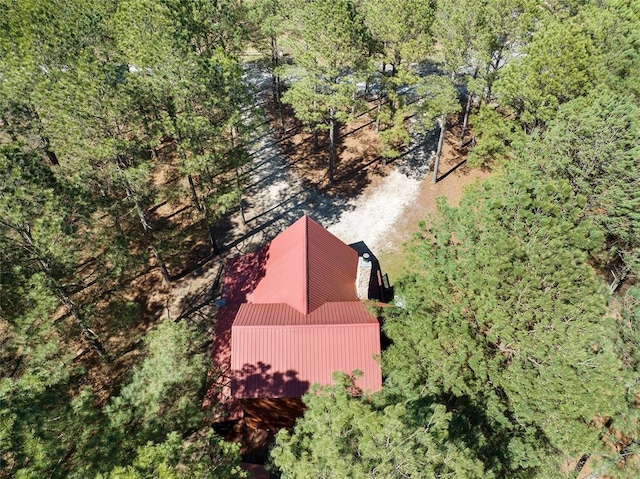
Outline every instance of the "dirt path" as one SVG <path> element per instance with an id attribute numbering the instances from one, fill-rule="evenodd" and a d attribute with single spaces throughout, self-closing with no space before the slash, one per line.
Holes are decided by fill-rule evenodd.
<path id="1" fill-rule="evenodd" d="M 436 214 L 436 198 L 445 197 L 449 205 L 454 206 L 458 205 L 467 187 L 476 182 L 488 178 L 489 172 L 467 167 L 464 159 L 457 150 L 458 137 L 451 133 L 447 133 L 439 170 L 439 181 L 434 185 L 432 181 L 432 171 L 421 181 L 416 195 L 409 206 L 405 209 L 390 228 L 389 233 L 381 243 L 377 254 L 383 268 L 389 275 L 392 283 L 403 274 L 408 266 L 405 259 L 404 250 L 404 245 L 410 242 L 412 235 L 419 230 L 418 223 L 424 220 L 428 223 L 429 215 Z"/>
<path id="2" fill-rule="evenodd" d="M 418 228 L 418 222 L 435 211 L 435 199 L 439 196 L 446 196 L 451 204 L 456 205 L 462 196 L 464 187 L 476 180 L 488 176 L 484 172 L 465 168 L 461 154 L 454 148 L 457 141 L 451 132 L 444 146 L 440 170 L 440 181 L 434 186 L 428 168 L 437 138 L 437 130 L 425 135 L 414 133 L 410 144 L 400 157 L 387 166 L 382 166 L 381 160 L 367 153 L 367 146 L 377 140 L 374 131 L 357 125 L 344 130 L 340 145 L 340 159 L 336 183 L 330 186 L 323 176 L 324 166 L 304 164 L 319 161 L 308 157 L 315 155 L 323 159 L 324 152 L 314 153 L 307 144 L 301 143 L 303 134 L 293 128 L 280 140 L 265 121 L 263 128 L 256 132 L 250 145 L 251 163 L 243 170 L 247 180 L 243 193 L 244 215 L 239 211 L 228 216 L 219 231 L 224 254 L 161 290 L 153 302 L 157 310 L 172 318 L 196 314 L 201 317 L 214 314 L 214 284 L 226 259 L 255 250 L 278 234 L 304 214 L 308 214 L 347 244 L 363 241 L 375 254 L 393 281 L 401 275 L 405 267 L 403 260 L 403 246 Z M 269 94 L 269 76 L 254 65 L 248 65 L 245 76 L 257 92 L 259 102 L 264 102 Z M 160 278 L 155 278 L 157 284 L 162 285 Z M 366 119 L 361 122 L 366 127 Z"/>
<path id="3" fill-rule="evenodd" d="M 376 155 L 376 136 L 364 115 L 359 123 L 343 126 L 339 147 L 340 159 L 337 168 L 335 185 L 329 185 L 324 177 L 326 152 L 313 152 L 303 134 L 292 127 L 285 137 L 278 139 L 266 122 L 262 130 L 256 133 L 251 145 L 252 160 L 243 172 L 248 180 L 244 192 L 244 221 L 239 210 L 215 225 L 223 252 L 200 266 L 196 264 L 169 285 L 165 285 L 157 268 L 134 279 L 121 300 L 140 308 L 142 320 L 137 328 L 135 338 L 114 326 L 113 331 L 105 326 L 108 350 L 124 352 L 115 367 L 126 370 L 139 354 L 137 342 L 161 317 L 205 324 L 209 329 L 214 327 L 210 319 L 216 315 L 219 290 L 216 286 L 222 277 L 222 267 L 227 259 L 256 249 L 274 237 L 305 213 L 311 216 L 346 243 L 364 241 L 379 259 L 383 270 L 389 273 L 392 282 L 399 277 L 405 268 L 402 246 L 417 229 L 417 223 L 435 210 L 435 197 L 446 196 L 451 204 L 457 204 L 466 185 L 488 175 L 478 170 L 470 170 L 460 164 L 462 159 L 454 147 L 455 139 L 451 135 L 445 145 L 440 172 L 441 180 L 434 186 L 427 168 L 436 141 L 437 131 L 425 136 L 414 134 L 411 143 L 397 160 L 385 166 Z M 109 396 L 112 367 L 95 358 L 87 363 L 90 377 L 104 400 Z M 247 74 L 263 102 L 269 92 L 269 76 L 254 67 L 249 67 Z M 79 350 L 87 345 L 78 345 L 80 358 L 84 353 Z M 108 301 L 99 307 L 109 308 Z"/>
<path id="4" fill-rule="evenodd" d="M 240 304 L 246 301 L 246 290 L 252 283 L 247 271 L 253 271 L 257 248 L 281 232 L 303 214 L 307 213 L 346 243 L 364 242 L 378 258 L 384 271 L 388 271 L 392 279 L 397 278 L 404 268 L 402 246 L 418 228 L 418 222 L 428 214 L 435 212 L 435 197 L 446 196 L 451 204 L 456 204 L 462 196 L 464 187 L 477 179 L 486 177 L 486 173 L 466 168 L 462 157 L 455 147 L 457 140 L 451 132 L 441 157 L 440 182 L 433 186 L 429 167 L 438 132 L 423 135 L 414 133 L 411 142 L 400 157 L 387 166 L 373 169 L 369 166 L 381 162 L 376 158 L 366 160 L 357 158 L 362 142 L 376 137 L 373 132 L 352 136 L 350 131 L 363 131 L 364 126 L 350 125 L 341 141 L 340 172 L 335 185 L 327 184 L 322 165 L 308 168 L 302 164 L 315 162 L 304 155 L 313 154 L 299 132 L 291 131 L 279 140 L 268 128 L 256 133 L 251 144 L 252 161 L 244 172 L 248 181 L 244 191 L 244 222 L 240 213 L 232 216 L 233 231 L 237 236 L 227 244 L 223 296 L 225 306 L 219 310 L 213 347 L 214 371 L 226 371 L 230 362 L 230 328 Z M 230 418 L 238 417 L 240 411 L 234 401 L 228 401 L 228 383 L 222 375 L 208 391 L 205 404 L 218 404 L 220 414 Z M 264 101 L 269 91 L 269 78 L 256 69 L 247 68 L 247 77 L 258 91 L 258 99 Z M 355 153 L 355 162 L 344 161 Z M 350 167 L 361 175 L 350 175 Z"/>

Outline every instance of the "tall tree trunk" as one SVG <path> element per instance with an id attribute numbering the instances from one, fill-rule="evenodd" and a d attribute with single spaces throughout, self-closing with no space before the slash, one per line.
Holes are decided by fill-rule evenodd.
<path id="1" fill-rule="evenodd" d="M 245 202 L 243 196 L 243 192 L 242 183 L 240 177 L 239 169 L 236 166 L 235 173 L 236 183 L 236 187 L 239 192 L 239 204 L 241 215 L 242 220 L 245 227 L 247 222 L 245 215 Z"/>
<path id="2" fill-rule="evenodd" d="M 150 233 L 149 237 L 150 241 L 150 247 L 155 258 L 164 280 L 166 284 L 171 284 L 171 277 L 164 261 L 155 245 L 155 242 L 153 237 Z"/>
<path id="3" fill-rule="evenodd" d="M 439 162 L 442 150 L 443 142 L 445 134 L 446 128 L 446 117 L 442 116 L 438 121 L 440 128 L 440 134 L 436 154 L 434 163 L 433 176 L 433 184 L 437 184 Z"/>
<path id="4" fill-rule="evenodd" d="M 274 102 L 277 107 L 279 127 L 283 135 L 285 131 L 283 107 L 281 100 L 281 81 L 280 76 L 276 73 L 276 69 L 279 65 L 278 46 L 276 37 L 271 37 L 270 42 L 271 40 L 272 70 L 272 86 Z"/>
<path id="5" fill-rule="evenodd" d="M 218 254 L 220 251 L 215 236 L 212 224 L 209 217 L 208 210 L 205 203 L 204 210 L 204 214 L 207 231 L 208 238 L 214 254 Z"/>
<path id="6" fill-rule="evenodd" d="M 143 228 L 143 233 L 149 242 L 149 246 L 155 258 L 164 280 L 166 284 L 171 284 L 171 277 L 165 263 L 158 250 L 153 232 L 145 212 L 135 196 L 133 196 L 134 206 L 139 217 L 139 219 Z M 135 193 L 131 192 L 130 194 L 134 195 Z"/>
<path id="7" fill-rule="evenodd" d="M 286 130 L 285 126 L 284 117 L 283 105 L 281 99 L 281 81 L 279 76 L 276 76 L 276 87 L 277 97 L 276 104 L 278 113 L 278 117 L 279 127 L 283 136 Z"/>
<path id="8" fill-rule="evenodd" d="M 467 90 L 467 96 L 468 94 L 467 101 L 463 121 L 462 129 L 460 139 L 460 149 L 464 144 L 464 137 L 466 133 L 467 125 L 473 99 L 473 93 Z M 479 66 L 476 66 L 472 77 L 474 81 L 477 77 L 479 72 Z"/>
<path id="9" fill-rule="evenodd" d="M 65 287 L 59 283 L 58 279 L 54 277 L 51 266 L 39 248 L 35 243 L 32 237 L 30 229 L 17 228 L 12 226 L 13 229 L 18 231 L 27 245 L 30 252 L 33 253 L 39 264 L 41 271 L 49 281 L 55 296 L 67 309 L 73 318 L 75 323 L 80 327 L 83 335 L 93 349 L 101 356 L 106 356 L 107 352 L 103 342 L 95 332 L 88 327 L 84 321 L 83 316 L 78 306 L 74 303 L 65 290 Z"/>
<path id="10" fill-rule="evenodd" d="M 134 198 L 134 204 L 143 228 L 143 233 L 149 242 L 150 248 L 155 258 L 164 280 L 166 284 L 171 284 L 171 277 L 164 261 L 156 245 L 156 241 L 151 227 L 148 221 L 146 214 L 138 202 L 137 198 Z"/>
<path id="11" fill-rule="evenodd" d="M 377 97 L 377 111 L 375 129 L 377 135 L 380 131 L 380 120 L 381 108 L 383 103 L 383 99 L 386 91 L 386 64 L 383 60 L 381 70 L 382 75 L 381 77 L 379 89 Z"/>
<path id="12" fill-rule="evenodd" d="M 377 108 L 376 121 L 375 126 L 375 130 L 376 134 L 378 134 L 380 130 L 380 120 L 382 101 L 382 92 L 380 91 L 378 95 Z"/>
<path id="13" fill-rule="evenodd" d="M 486 85 L 485 92 L 485 99 L 487 102 L 491 102 L 492 88 L 495 78 L 495 72 L 499 69 L 502 59 L 503 51 L 504 50 L 500 49 L 492 56 L 492 60 L 487 67 Z"/>
<path id="14" fill-rule="evenodd" d="M 314 147 L 314 151 L 316 151 L 316 153 L 319 149 L 319 143 L 318 130 L 317 126 L 314 126 L 313 135 Z"/>
<path id="15" fill-rule="evenodd" d="M 125 190 L 127 194 L 127 198 L 131 200 L 138 216 L 143 229 L 143 235 L 149 242 L 150 247 L 155 258 L 164 280 L 167 284 L 171 284 L 171 278 L 167 268 L 158 250 L 150 223 L 149 222 L 145 211 L 141 204 L 135 191 L 129 182 L 125 178 Z M 118 155 L 116 159 L 116 164 L 119 172 L 123 174 L 128 165 L 127 159 L 123 155 Z"/>
<path id="16" fill-rule="evenodd" d="M 470 92 L 467 92 L 467 100 L 465 108 L 462 127 L 461 130 L 460 141 L 459 145 L 461 149 L 464 143 L 464 138 L 466 131 L 470 109 L 472 96 Z"/>
<path id="17" fill-rule="evenodd" d="M 335 153 L 334 134 L 335 125 L 334 118 L 334 114 L 333 109 L 330 109 L 329 135 L 329 179 L 330 183 L 334 182 Z"/>
<path id="18" fill-rule="evenodd" d="M 270 40 L 271 52 L 272 86 L 273 99 L 277 103 L 279 99 L 278 88 L 277 75 L 275 71 L 278 65 L 277 48 L 276 41 L 275 37 L 271 37 Z"/>
<path id="19" fill-rule="evenodd" d="M 235 170 L 235 177 L 236 187 L 239 193 L 239 204 L 241 213 L 241 217 L 244 225 L 246 225 L 246 221 L 244 209 L 244 202 L 242 197 L 243 195 L 243 190 L 241 178 L 237 162 L 236 161 Z M 235 150 L 235 141 L 234 139 L 238 132 L 236 127 L 232 126 L 230 131 L 231 135 L 232 146 Z"/>
<path id="20" fill-rule="evenodd" d="M 51 150 L 49 137 L 38 134 L 40 141 L 40 147 L 53 166 L 59 166 L 59 161 L 57 156 L 54 151 Z M 41 119 L 37 110 L 34 105 L 30 104 L 26 106 L 26 113 L 35 121 L 38 126 L 37 128 L 40 133 L 44 128 Z M 2 118 L 3 122 L 7 128 L 13 141 L 18 141 L 18 138 L 13 128 L 13 126 L 3 114 Z"/>
<path id="21" fill-rule="evenodd" d="M 107 351 L 103 341 L 101 339 L 91 328 L 89 328 L 82 318 L 82 314 L 74 303 L 62 290 L 58 289 L 55 293 L 58 299 L 62 302 L 74 319 L 76 323 L 81 329 L 83 335 L 89 344 L 91 348 L 101 356 L 107 356 Z"/>
<path id="22" fill-rule="evenodd" d="M 134 203 L 134 207 L 139 218 L 141 224 L 143 228 L 145 235 L 151 231 L 151 227 L 148 221 L 146 214 L 143 209 L 138 200 L 135 196 L 131 196 Z M 132 193 L 129 194 L 132 195 Z"/>
<path id="23" fill-rule="evenodd" d="M 318 132 L 317 125 L 314 125 L 314 133 L 313 131 L 314 139 L 314 150 L 316 153 L 319 149 L 319 147 Z M 317 106 L 315 98 L 313 104 L 313 110 L 315 114 L 317 107 Z M 314 86 L 314 93 L 317 93 L 317 86 Z"/>
<path id="24" fill-rule="evenodd" d="M 192 200 L 194 205 L 198 211 L 202 211 L 204 209 L 203 208 L 199 200 L 194 180 L 192 175 L 191 174 L 187 175 L 187 176 L 192 196 Z"/>

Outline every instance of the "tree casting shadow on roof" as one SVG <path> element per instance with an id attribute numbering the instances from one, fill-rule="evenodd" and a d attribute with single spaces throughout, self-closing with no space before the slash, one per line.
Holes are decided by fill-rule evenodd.
<path id="1" fill-rule="evenodd" d="M 288 370 L 284 372 L 278 371 L 271 371 L 272 366 L 259 361 L 257 365 L 245 364 L 241 370 L 235 371 L 231 381 L 231 387 L 233 396 L 240 398 L 272 398 L 299 397 L 307 391 L 310 385 L 308 381 L 301 381 L 298 377 L 298 372 L 294 370 Z"/>

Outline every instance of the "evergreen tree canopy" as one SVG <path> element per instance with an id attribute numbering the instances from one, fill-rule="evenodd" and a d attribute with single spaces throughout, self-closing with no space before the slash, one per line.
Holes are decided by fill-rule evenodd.
<path id="1" fill-rule="evenodd" d="M 453 413 L 453 428 L 481 458 L 501 473 L 539 467 L 546 452 L 557 451 L 573 456 L 602 450 L 601 433 L 596 418 L 614 416 L 626 409 L 625 388 L 631 379 L 614 350 L 615 328 L 613 318 L 606 312 L 608 294 L 586 260 L 602 243 L 602 236 L 594 225 L 580 216 L 586 200 L 574 194 L 568 181 L 548 179 L 514 166 L 466 194 L 458 209 L 440 203 L 436 224 L 420 238 L 411 252 L 416 271 L 401 282 L 400 293 L 407 308 L 388 315 L 385 331 L 394 343 L 383 358 L 388 378 L 384 386 L 405 399 L 433 395 Z"/>
<path id="2" fill-rule="evenodd" d="M 501 78 L 496 84 L 496 93 L 513 106 L 520 115 L 523 123 L 533 126 L 546 123 L 552 118 L 561 104 L 586 93 L 595 85 L 598 76 L 597 65 L 597 53 L 591 37 L 580 21 L 575 17 L 569 20 L 558 21 L 550 19 L 544 23 L 524 50 L 521 57 L 509 64 Z"/>
<path id="3" fill-rule="evenodd" d="M 637 141 L 640 136 L 640 109 L 635 101 L 626 95 L 617 94 L 605 89 L 574 100 L 562 106 L 540 139 L 535 137 L 529 141 L 530 155 L 544 174 L 553 177 L 564 177 L 570 182 L 575 193 L 586 196 L 585 214 L 601 227 L 610 241 L 614 252 L 618 252 L 630 267 L 639 273 L 640 257 L 640 146 Z"/>
<path id="4" fill-rule="evenodd" d="M 276 445 L 272 452 L 272 460 L 285 478 L 316 477 L 320 478 L 419 477 L 445 477 L 458 474 L 462 477 L 486 477 L 481 464 L 472 457 L 469 451 L 449 439 L 448 432 L 450 416 L 442 405 L 431 407 L 419 417 L 407 418 L 407 410 L 403 404 L 393 404 L 386 407 L 376 407 L 369 397 L 353 397 L 353 379 L 342 373 L 336 373 L 334 385 L 323 388 L 314 388 L 303 398 L 308 409 L 303 419 L 298 420 L 292 434 L 284 429 L 278 433 Z"/>
<path id="5" fill-rule="evenodd" d="M 329 180 L 333 181 L 335 158 L 335 140 L 334 135 L 336 122 L 346 120 L 356 103 L 356 76 L 362 69 L 367 53 L 367 32 L 360 14 L 356 11 L 355 4 L 349 0 L 319 0 L 314 2 L 292 1 L 289 5 L 287 21 L 289 32 L 285 40 L 297 69 L 290 71 L 294 78 L 289 88 L 282 96 L 282 101 L 292 106 L 298 119 L 315 128 L 319 127 L 327 129 L 329 133 Z"/>

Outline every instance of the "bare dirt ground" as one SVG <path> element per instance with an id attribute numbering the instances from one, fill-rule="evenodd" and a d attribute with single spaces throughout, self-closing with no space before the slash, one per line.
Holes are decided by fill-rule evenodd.
<path id="1" fill-rule="evenodd" d="M 465 160 L 469 148 L 459 148 L 460 129 L 455 120 L 446 135 L 436 185 L 432 184 L 431 166 L 438 133 L 436 129 L 426 133 L 413 131 L 411 143 L 403 149 L 399 158 L 384 162 L 378 153 L 379 145 L 374 123 L 375 109 L 363 113 L 347 125 L 341 125 L 337 133 L 337 158 L 334 183 L 328 182 L 328 140 L 326 132 L 319 132 L 319 149 L 314 149 L 313 134 L 296 121 L 290 108 L 284 107 L 285 133 L 280 132 L 277 112 L 268 87 L 269 78 L 249 69 L 269 119 L 269 131 L 262 135 L 254 152 L 254 162 L 264 169 L 267 163 L 271 169 L 261 172 L 257 169 L 251 171 L 261 189 L 258 193 L 249 188 L 246 192 L 248 210 L 256 212 L 249 217 L 267 221 L 270 215 L 276 215 L 275 227 L 262 235 L 261 240 L 270 239 L 305 212 L 325 226 L 330 231 L 348 244 L 363 241 L 378 257 L 393 279 L 400 276 L 405 265 L 402 261 L 403 246 L 418 229 L 418 223 L 435 212 L 435 199 L 443 195 L 452 206 L 458 203 L 466 186 L 489 175 L 487 171 L 467 168 Z"/>
<path id="2" fill-rule="evenodd" d="M 240 172 L 244 179 L 242 206 L 215 223 L 215 233 L 222 252 L 212 256 L 201 215 L 178 190 L 189 188 L 178 180 L 172 144 L 165 145 L 158 153 L 158 171 L 153 180 L 176 194 L 163 198 L 149 213 L 159 237 L 163 230 L 177 233 L 157 238 L 173 281 L 165 283 L 155 261 L 142 244 L 136 245 L 137 253 L 149 258 L 147 263 L 129 277 L 119 279 L 117 283 L 89 288 L 83 294 L 100 298 L 95 304 L 92 326 L 102 337 L 109 355 L 108 361 L 98 357 L 76 333 L 72 346 L 77 352 L 76 359 L 87 371 L 78 387 L 91 386 L 99 403 L 104 404 L 117 390 L 144 353 L 143 342 L 146 335 L 162 318 L 187 321 L 200 326 L 211 341 L 201 347 L 210 349 L 214 362 L 218 356 L 228 358 L 226 335 L 213 333 L 226 323 L 228 331 L 234 317 L 231 300 L 226 307 L 218 307 L 225 264 L 232 265 L 239 261 L 232 258 L 257 250 L 304 214 L 309 215 L 346 243 L 365 242 L 394 282 L 404 271 L 403 245 L 418 228 L 418 222 L 435 212 L 435 198 L 444 195 L 453 206 L 459 201 L 466 186 L 489 175 L 485 172 L 466 168 L 465 151 L 458 149 L 455 125 L 447 135 L 440 164 L 438 184 L 433 185 L 429 168 L 437 140 L 437 130 L 423 133 L 413 130 L 410 144 L 405 146 L 398 158 L 385 162 L 378 154 L 379 148 L 372 113 L 365 112 L 348 124 L 340 125 L 337 132 L 335 182 L 328 182 L 328 140 L 326 132 L 319 132 L 319 149 L 314 148 L 313 135 L 296 122 L 290 109 L 286 111 L 285 132 L 280 131 L 273 105 L 269 100 L 269 76 L 250 63 L 246 69 L 246 78 L 254 87 L 266 118 L 246 146 L 252 159 Z M 243 443 L 243 455 L 256 462 L 273 436 L 248 425 L 242 420 L 233 424 L 226 437 Z M 204 403 L 219 405 L 211 410 L 211 420 L 222 415 L 226 405 L 219 403 L 220 379 L 225 367 L 212 368 Z M 225 281 L 242 281 L 242 276 L 228 270 Z M 255 111 L 247 111 L 245 121 L 255 118 Z M 68 329 L 76 328 L 67 316 Z M 139 228 L 133 217 L 130 228 Z M 230 410 L 228 418 L 234 417 L 234 410 Z"/>
<path id="3" fill-rule="evenodd" d="M 418 231 L 418 223 L 423 220 L 428 225 L 430 216 L 436 213 L 436 198 L 445 197 L 449 205 L 456 206 L 463 196 L 465 188 L 474 183 L 489 178 L 489 171 L 469 168 L 466 164 L 466 155 L 468 151 L 459 148 L 459 128 L 455 125 L 446 135 L 440 162 L 437 183 L 433 185 L 432 172 L 421 181 L 416 195 L 409 206 L 403 210 L 389 230 L 388 234 L 380 245 L 378 256 L 382 264 L 390 275 L 392 281 L 401 276 L 407 266 L 403 259 L 404 245 L 410 241 L 413 234 Z"/>

